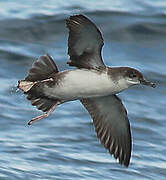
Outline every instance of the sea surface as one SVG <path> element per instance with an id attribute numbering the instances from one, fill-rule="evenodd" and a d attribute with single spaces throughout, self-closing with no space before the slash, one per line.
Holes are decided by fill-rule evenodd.
<path id="1" fill-rule="evenodd" d="M 104 179 L 119 180 L 123 179 L 130 180 L 166 180 L 166 0 L 147 0 L 143 1 L 137 0 L 104 0 L 100 1 L 96 0 L 49 0 L 45 1 L 39 0 L 1 0 L 0 3 L 0 180 L 78 180 L 93 180 Z M 47 118 L 31 126 L 27 125 L 28 121 L 42 112 L 31 106 L 25 95 L 17 89 L 17 81 L 26 77 L 28 70 L 36 59 L 41 55 L 48 53 L 53 57 L 60 70 L 64 70 L 68 68 L 66 62 L 69 58 L 67 54 L 67 45 L 68 31 L 65 24 L 65 19 L 74 14 L 80 14 L 83 13 L 95 22 L 102 32 L 105 42 L 103 50 L 103 57 L 107 65 L 112 66 L 129 66 L 139 69 L 149 81 L 156 83 L 157 87 L 154 89 L 150 87 L 136 86 L 121 93 L 119 95 L 127 109 L 132 129 L 133 143 L 132 157 L 130 166 L 127 168 L 118 164 L 114 158 L 110 156 L 108 152 L 100 143 L 96 136 L 92 120 L 90 116 L 79 101 L 71 102 L 61 105 Z"/>

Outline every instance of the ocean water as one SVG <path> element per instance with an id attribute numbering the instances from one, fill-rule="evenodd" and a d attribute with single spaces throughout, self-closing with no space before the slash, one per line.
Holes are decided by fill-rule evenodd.
<path id="1" fill-rule="evenodd" d="M 119 180 L 123 179 L 132 180 L 147 180 L 151 179 L 156 180 L 166 180 L 166 20 L 166 4 L 165 0 L 160 0 L 156 1 L 150 0 L 143 1 L 133 0 L 105 0 L 101 1 L 93 0 L 89 1 L 77 0 L 66 1 L 50 0 L 45 1 L 37 0 L 1 0 L 0 5 L 0 118 L 0 179 L 5 180 L 36 180 L 40 179 L 47 180 L 63 179 L 61 180 L 76 179 L 108 179 Z M 124 103 L 125 107 L 127 108 L 132 130 L 133 142 L 133 147 L 131 163 L 128 169 L 120 165 L 109 154 L 100 143 L 96 136 L 91 117 L 80 103 L 79 101 L 71 102 L 61 105 L 47 118 L 31 126 L 27 125 L 28 121 L 41 113 L 27 101 L 25 95 L 21 92 L 17 90 L 17 81 L 25 78 L 29 69 L 34 61 L 41 55 L 48 53 L 53 56 L 60 70 L 64 70 L 68 68 L 66 62 L 69 58 L 67 54 L 67 45 L 68 31 L 65 24 L 65 19 L 71 15 L 80 13 L 85 14 L 96 23 L 102 32 L 105 42 L 103 50 L 103 56 L 106 64 L 110 66 L 128 66 L 136 68 L 143 72 L 146 78 L 151 81 L 156 83 L 157 87 L 155 88 L 139 86 L 129 89 L 119 94 Z"/>

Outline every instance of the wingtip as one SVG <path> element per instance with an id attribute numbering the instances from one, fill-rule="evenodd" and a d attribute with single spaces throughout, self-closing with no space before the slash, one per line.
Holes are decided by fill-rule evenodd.
<path id="1" fill-rule="evenodd" d="M 124 162 L 120 165 L 124 165 L 127 169 L 129 167 L 130 163 L 130 159 L 126 161 L 122 161 Z"/>
<path id="2" fill-rule="evenodd" d="M 68 19 L 67 17 L 66 22 L 67 28 L 70 23 L 72 21 L 76 19 L 88 19 L 85 15 L 81 14 L 77 14 L 75 15 L 71 15 Z"/>
<path id="3" fill-rule="evenodd" d="M 114 152 L 111 152 L 109 151 L 111 155 L 113 155 L 115 159 L 119 162 L 119 164 L 125 167 L 127 167 L 131 164 L 130 163 L 131 154 L 126 154 L 122 156 L 120 154 L 116 154 L 114 150 L 112 151 Z"/>
<path id="4" fill-rule="evenodd" d="M 85 15 L 81 14 L 74 14 L 76 15 L 72 15 L 67 19 L 71 19 L 77 17 L 85 17 Z"/>
<path id="5" fill-rule="evenodd" d="M 130 164 L 131 154 L 132 153 L 128 154 L 126 158 L 122 160 L 122 163 L 120 160 L 119 158 L 119 162 L 122 166 L 123 165 L 128 168 Z"/>

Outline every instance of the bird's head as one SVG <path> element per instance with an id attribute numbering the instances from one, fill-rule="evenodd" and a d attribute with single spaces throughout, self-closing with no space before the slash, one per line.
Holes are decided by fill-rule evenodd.
<path id="1" fill-rule="evenodd" d="M 110 71 L 111 72 L 110 77 L 117 82 L 120 92 L 121 91 L 130 87 L 134 85 L 138 85 L 140 84 L 153 87 L 154 88 L 155 88 L 155 84 L 146 80 L 143 75 L 142 73 L 137 70 L 133 68 L 125 67 L 121 67 L 117 68 L 111 68 Z"/>
<path id="2" fill-rule="evenodd" d="M 133 68 L 126 67 L 122 67 L 120 68 L 123 76 L 124 80 L 128 86 L 129 87 L 131 86 L 140 84 L 153 87 L 154 88 L 155 88 L 155 84 L 146 80 L 143 75 L 142 73 L 137 70 Z"/>
<path id="3" fill-rule="evenodd" d="M 154 88 L 155 88 L 155 84 L 146 80 L 143 75 L 142 73 L 137 70 L 133 68 L 123 68 L 127 70 L 124 70 L 124 76 L 126 81 L 128 82 L 129 86 L 140 84 L 153 87 Z"/>

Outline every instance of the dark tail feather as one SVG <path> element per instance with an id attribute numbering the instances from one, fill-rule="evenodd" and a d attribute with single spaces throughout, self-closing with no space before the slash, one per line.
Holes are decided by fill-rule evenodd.
<path id="1" fill-rule="evenodd" d="M 40 56 L 39 58 L 32 66 L 32 67 L 29 71 L 29 73 L 27 77 L 24 79 L 27 81 L 31 81 L 31 82 L 44 80 L 49 78 L 54 74 L 58 72 L 58 69 L 55 63 L 51 57 L 47 54 L 48 55 Z"/>
<path id="2" fill-rule="evenodd" d="M 39 57 L 39 59 L 33 64 L 31 70 L 30 68 L 29 73 L 27 77 L 23 80 L 18 81 L 18 88 L 19 88 L 24 91 L 24 93 L 28 95 L 26 99 L 30 100 L 32 105 L 37 107 L 40 110 L 45 111 L 43 112 L 47 111 L 59 101 L 58 99 L 51 99 L 44 95 L 43 90 L 43 83 L 50 81 L 54 81 L 53 80 L 52 76 L 53 78 L 57 72 L 58 74 L 58 69 L 52 58 L 48 55 L 44 55 L 44 56 Z"/>
<path id="3" fill-rule="evenodd" d="M 32 89 L 31 91 L 30 89 L 30 92 L 28 94 L 27 99 L 30 100 L 32 105 L 37 107 L 37 109 L 42 110 L 44 112 L 46 112 L 50 109 L 58 102 L 61 102 L 57 99 L 49 99 L 49 98 L 45 96 L 41 96 L 40 92 L 39 95 L 35 92 L 34 94 Z M 31 88 L 33 89 L 36 87 Z"/>
<path id="4" fill-rule="evenodd" d="M 51 81 L 51 79 L 54 80 L 51 77 L 55 76 L 56 73 L 58 73 L 58 69 L 55 63 L 51 57 L 47 54 L 48 55 L 40 56 L 39 58 L 32 66 L 32 67 L 29 71 L 29 73 L 27 77 L 23 80 L 18 81 L 18 87 L 26 93 L 37 83 L 43 81 Z"/>

